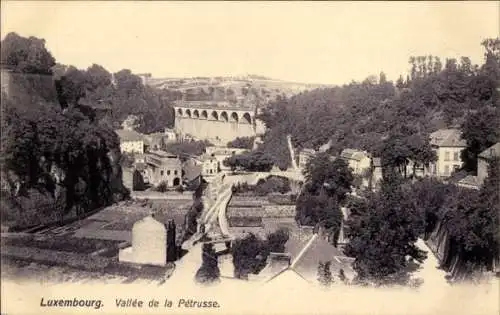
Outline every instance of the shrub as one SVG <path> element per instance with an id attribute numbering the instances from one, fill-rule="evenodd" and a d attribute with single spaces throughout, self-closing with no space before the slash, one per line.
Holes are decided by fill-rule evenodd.
<path id="1" fill-rule="evenodd" d="M 163 181 L 159 183 L 155 189 L 156 191 L 161 192 L 166 192 L 168 189 L 167 183 L 164 181 Z"/>
<path id="2" fill-rule="evenodd" d="M 183 193 L 184 191 L 184 187 L 182 185 L 178 185 L 180 186 L 177 186 L 175 190 L 180 193 Z"/>

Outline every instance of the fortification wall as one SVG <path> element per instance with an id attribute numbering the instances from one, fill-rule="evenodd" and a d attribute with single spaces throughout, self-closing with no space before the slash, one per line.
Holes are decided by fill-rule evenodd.
<path id="1" fill-rule="evenodd" d="M 1 69 L 2 92 L 6 93 L 9 98 L 25 98 L 28 96 L 32 97 L 37 97 L 45 101 L 52 102 L 57 102 L 57 93 L 54 79 L 52 75 L 33 74 L 25 73 L 18 73 L 10 71 L 6 69 Z"/>

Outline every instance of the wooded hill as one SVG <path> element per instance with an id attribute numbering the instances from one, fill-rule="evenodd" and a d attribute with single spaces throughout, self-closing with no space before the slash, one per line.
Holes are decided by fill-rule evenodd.
<path id="1" fill-rule="evenodd" d="M 469 58 L 448 59 L 443 62 L 438 57 L 432 56 L 411 57 L 409 61 L 410 67 L 409 75 L 405 78 L 401 77 L 395 82 L 388 81 L 383 72 L 378 78 L 372 76 L 361 82 L 353 82 L 339 87 L 320 89 L 302 93 L 287 99 L 281 99 L 271 104 L 260 117 L 268 128 L 261 148 L 273 156 L 277 165 L 285 167 L 290 165 L 290 159 L 286 145 L 286 135 L 291 134 L 295 146 L 299 148 L 316 148 L 332 139 L 331 152 L 337 154 L 344 148 L 357 148 L 381 155 L 385 140 L 397 134 L 400 140 L 399 148 L 402 154 L 412 142 L 428 143 L 428 135 L 439 128 L 448 127 L 461 127 L 469 148 L 464 157 L 467 169 L 473 170 L 475 166 L 475 155 L 500 140 L 499 116 L 500 56 L 500 39 L 483 40 L 482 45 L 485 50 L 484 64 L 474 65 Z"/>

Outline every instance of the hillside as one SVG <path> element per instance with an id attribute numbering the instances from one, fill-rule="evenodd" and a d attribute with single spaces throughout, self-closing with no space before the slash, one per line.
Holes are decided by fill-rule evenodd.
<path id="1" fill-rule="evenodd" d="M 459 60 L 447 59 L 444 66 L 438 57 L 410 57 L 410 75 L 404 80 L 401 76 L 395 83 L 388 81 L 382 72 L 378 79 L 369 78 L 362 82 L 354 82 L 340 87 L 324 88 L 300 93 L 290 98 L 275 101 L 260 116 L 268 128 L 261 148 L 273 156 L 276 164 L 283 168 L 290 165 L 289 155 L 282 153 L 287 151 L 286 136 L 291 133 L 294 145 L 299 148 L 316 148 L 332 139 L 331 152 L 337 154 L 344 148 L 351 148 L 365 150 L 380 156 L 386 146 L 397 146 L 388 151 L 403 155 L 394 159 L 408 159 L 407 152 L 418 152 L 428 145 L 430 133 L 441 128 L 460 127 L 469 146 L 463 157 L 467 169 L 473 170 L 474 161 L 478 153 L 500 140 L 500 134 L 497 123 L 500 119 L 499 87 L 500 83 L 500 46 L 498 40 L 484 40 L 485 58 L 483 65 L 473 65 L 468 57 L 463 57 Z"/>
<path id="2" fill-rule="evenodd" d="M 324 87 L 328 87 L 328 85 L 318 84 L 311 84 L 278 80 L 256 75 L 237 76 L 227 77 L 207 77 L 185 78 L 156 78 L 144 75 L 143 79 L 147 85 L 160 89 L 166 89 L 178 91 L 185 93 L 191 90 L 203 90 L 208 94 L 210 88 L 214 89 L 221 88 L 234 91 L 236 96 L 245 96 L 245 89 L 256 89 L 264 97 L 271 100 L 275 100 L 277 95 L 290 97 L 294 95 L 307 90 L 311 90 Z"/>

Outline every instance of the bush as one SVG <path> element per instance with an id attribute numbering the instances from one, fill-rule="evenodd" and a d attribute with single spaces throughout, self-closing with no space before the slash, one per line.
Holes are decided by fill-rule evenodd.
<path id="1" fill-rule="evenodd" d="M 238 148 L 251 150 L 253 148 L 253 144 L 255 139 L 255 137 L 238 137 L 235 139 L 227 143 L 227 147 L 232 148 Z"/>
<path id="2" fill-rule="evenodd" d="M 203 284 L 211 284 L 219 281 L 220 275 L 220 271 L 218 267 L 217 255 L 214 249 L 212 244 L 204 244 L 202 254 L 202 265 L 196 273 L 195 278 L 198 283 Z"/>
<path id="3" fill-rule="evenodd" d="M 285 251 L 285 245 L 289 239 L 289 230 L 285 228 L 281 228 L 276 231 L 267 235 L 267 239 L 268 247 L 269 252 L 280 253 L 284 253 Z"/>
<path id="4" fill-rule="evenodd" d="M 164 181 L 161 182 L 156 186 L 155 191 L 162 192 L 166 192 L 168 189 L 167 183 Z"/>
<path id="5" fill-rule="evenodd" d="M 270 176 L 265 180 L 259 180 L 255 188 L 256 193 L 260 196 L 264 196 L 273 193 L 277 192 L 283 194 L 289 192 L 291 189 L 289 180 L 286 178 L 274 176 Z"/>
<path id="6" fill-rule="evenodd" d="M 183 193 L 184 191 L 184 187 L 182 185 L 178 185 L 180 186 L 177 186 L 175 190 L 177 191 L 175 192 Z"/>
<path id="7" fill-rule="evenodd" d="M 232 156 L 223 161 L 223 165 L 231 168 L 233 171 L 239 168 L 246 171 L 255 172 L 268 172 L 272 169 L 274 161 L 269 155 L 259 150 Z"/>

